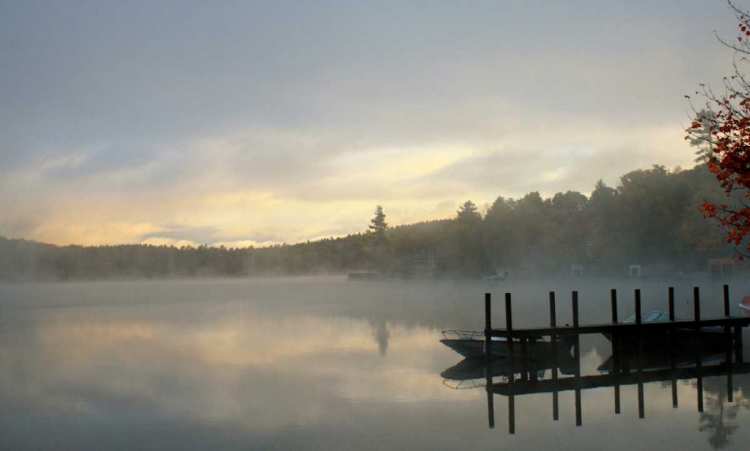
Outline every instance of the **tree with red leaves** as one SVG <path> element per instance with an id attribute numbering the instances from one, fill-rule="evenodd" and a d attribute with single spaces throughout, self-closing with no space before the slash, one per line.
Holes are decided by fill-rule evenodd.
<path id="1" fill-rule="evenodd" d="M 735 42 L 728 42 L 717 35 L 718 41 L 735 51 L 734 75 L 724 78 L 724 93 L 717 94 L 705 84 L 701 84 L 701 89 L 695 93 L 706 100 L 705 107 L 699 112 L 693 107 L 694 116 L 691 125 L 686 129 L 687 135 L 685 139 L 694 144 L 704 144 L 709 150 L 706 160 L 707 167 L 714 174 L 728 197 L 727 203 L 716 203 L 706 200 L 701 207 L 705 217 L 718 219 L 727 232 L 726 241 L 736 246 L 745 245 L 746 252 L 750 250 L 750 220 L 750 82 L 739 68 L 739 63 L 747 63 L 750 55 L 750 12 L 741 9 L 728 0 L 729 5 L 738 20 L 739 34 Z"/>

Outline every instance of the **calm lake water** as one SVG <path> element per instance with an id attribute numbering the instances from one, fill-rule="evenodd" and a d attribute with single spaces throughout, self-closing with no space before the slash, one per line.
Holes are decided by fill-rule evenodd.
<path id="1" fill-rule="evenodd" d="M 492 292 L 495 300 L 494 324 L 503 325 L 502 295 L 506 290 L 514 294 L 514 326 L 545 325 L 548 321 L 547 291 L 557 291 L 559 324 L 570 322 L 570 290 L 580 290 L 581 322 L 603 321 L 609 317 L 609 288 L 619 289 L 621 319 L 632 314 L 632 289 L 642 288 L 644 309 L 665 309 L 667 286 L 676 286 L 679 314 L 692 293 L 692 281 L 634 281 L 548 280 L 489 285 L 464 282 L 347 282 L 340 277 L 320 278 L 205 281 L 176 281 L 0 285 L 0 450 L 221 450 L 225 449 L 334 450 L 402 449 L 419 450 L 495 449 L 626 450 L 662 449 L 669 450 L 747 449 L 750 438 L 750 379 L 747 375 L 734 377 L 734 402 L 727 403 L 725 377 L 704 378 L 704 414 L 697 413 L 696 381 L 678 382 L 679 408 L 673 408 L 671 384 L 658 382 L 645 384 L 645 419 L 639 419 L 636 386 L 622 387 L 622 413 L 615 415 L 612 388 L 582 391 L 582 426 L 576 428 L 573 392 L 560 393 L 560 421 L 553 421 L 551 394 L 515 396 L 516 434 L 508 434 L 507 397 L 494 395 L 496 429 L 489 429 L 486 389 L 455 389 L 439 375 L 463 358 L 440 343 L 442 329 L 482 329 L 484 291 Z M 582 338 L 582 374 L 598 374 L 597 367 L 610 355 L 608 341 L 600 336 Z M 721 284 L 701 281 L 704 317 L 721 312 Z M 750 291 L 747 281 L 730 282 L 733 304 Z M 746 332 L 744 349 L 750 348 Z"/>

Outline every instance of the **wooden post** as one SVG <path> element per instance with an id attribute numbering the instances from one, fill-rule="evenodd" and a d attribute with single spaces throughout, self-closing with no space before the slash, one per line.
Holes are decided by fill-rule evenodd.
<path id="1" fill-rule="evenodd" d="M 491 333 L 492 329 L 491 318 L 491 293 L 485 293 L 485 354 L 487 359 L 487 363 L 488 367 L 491 355 Z"/>
<path id="2" fill-rule="evenodd" d="M 725 362 L 727 370 L 727 402 L 733 402 L 733 391 L 732 368 L 732 341 L 731 328 L 728 324 L 724 326 L 725 344 Z M 729 292 L 729 286 L 725 283 L 723 286 L 723 295 L 724 313 L 725 317 L 730 317 Z"/>
<path id="3" fill-rule="evenodd" d="M 513 351 L 513 336 L 512 331 L 513 327 L 512 316 L 512 312 L 511 293 L 505 293 L 505 303 L 506 325 L 506 336 L 508 351 L 508 359 L 511 366 L 514 360 Z"/>
<path id="4" fill-rule="evenodd" d="M 576 381 L 575 396 L 576 418 L 576 426 L 582 426 L 581 397 L 581 383 L 580 379 L 581 375 L 580 362 L 580 346 L 578 297 L 578 291 L 572 291 L 572 305 L 574 336 L 574 351 L 576 364 L 575 365 L 575 375 Z"/>
<path id="5" fill-rule="evenodd" d="M 614 389 L 614 404 L 615 414 L 620 414 L 621 409 L 620 394 L 620 383 L 619 381 L 621 369 L 620 358 L 620 350 L 619 341 L 620 337 L 619 333 L 615 333 L 612 335 L 613 369 L 612 373 Z"/>
<path id="6" fill-rule="evenodd" d="M 508 388 L 510 391 L 510 395 L 508 398 L 508 434 L 516 434 L 516 402 L 515 393 L 513 387 L 513 382 L 516 377 L 515 371 L 513 368 L 513 310 L 511 306 L 511 298 L 510 293 L 505 293 L 505 323 L 506 339 L 508 342 Z"/>
<path id="7" fill-rule="evenodd" d="M 491 369 L 491 331 L 492 327 L 491 322 L 491 293 L 485 293 L 485 355 L 486 359 L 485 366 L 486 388 L 488 411 L 488 421 L 490 430 L 494 428 L 494 400 L 493 385 Z"/>
<path id="8" fill-rule="evenodd" d="M 491 293 L 485 293 L 485 330 L 487 330 L 491 329 Z"/>
<path id="9" fill-rule="evenodd" d="M 635 325 L 640 326 L 642 321 L 641 304 L 641 293 L 640 289 L 635 289 Z M 638 326 L 637 330 L 638 334 L 638 338 L 640 339 L 640 329 Z"/>
<path id="10" fill-rule="evenodd" d="M 559 421 L 559 397 L 556 382 L 557 384 L 558 376 L 557 341 L 557 335 L 553 333 L 550 339 L 552 347 L 552 362 L 553 400 L 553 421 Z M 549 292 L 550 314 L 550 327 L 556 327 L 556 316 L 555 293 L 554 291 Z"/>
<path id="11" fill-rule="evenodd" d="M 528 364 L 527 369 L 529 375 L 529 379 L 533 382 L 538 381 L 538 376 L 537 372 L 538 366 L 538 356 L 536 342 L 536 338 L 532 336 L 528 338 L 529 352 L 529 358 L 527 361 Z"/>
<path id="12" fill-rule="evenodd" d="M 618 318 L 617 297 L 617 293 L 616 289 L 611 289 L 611 313 L 612 323 L 614 324 L 618 323 Z"/>
<path id="13" fill-rule="evenodd" d="M 696 360 L 696 369 L 698 374 L 697 381 L 698 412 L 703 412 L 703 380 L 701 375 L 702 363 L 701 347 L 699 342 L 694 351 Z M 694 287 L 693 293 L 694 305 L 694 318 L 696 335 L 698 335 L 701 329 L 700 322 L 701 313 L 700 312 L 700 296 L 699 287 Z"/>
<path id="14" fill-rule="evenodd" d="M 693 293 L 694 301 L 694 319 L 696 322 L 696 329 L 700 331 L 700 326 L 698 323 L 700 320 L 701 315 L 700 310 L 700 300 L 699 287 L 694 287 Z"/>
<path id="15" fill-rule="evenodd" d="M 673 408 L 678 408 L 678 395 L 677 388 L 676 369 L 675 348 L 674 333 L 672 328 L 669 332 L 669 349 L 670 369 L 672 373 L 671 386 Z M 668 301 L 669 321 L 674 322 L 676 317 L 675 314 L 675 302 L 674 287 L 668 287 Z"/>
<path id="16" fill-rule="evenodd" d="M 723 291 L 724 311 L 724 315 L 728 317 L 730 316 L 730 310 L 729 291 L 729 287 L 727 284 L 723 285 Z"/>
<path id="17" fill-rule="evenodd" d="M 616 415 L 620 413 L 620 386 L 619 382 L 620 362 L 619 341 L 620 337 L 618 333 L 614 332 L 611 337 L 611 344 L 613 360 L 613 369 L 612 373 L 614 389 L 614 406 Z M 611 289 L 611 319 L 613 324 L 618 324 L 618 319 L 617 294 L 617 289 Z"/>
<path id="18" fill-rule="evenodd" d="M 550 316 L 550 326 L 552 327 L 556 327 L 556 316 L 555 291 L 550 291 L 549 294 Z"/>
<path id="19" fill-rule="evenodd" d="M 669 287 L 668 290 L 668 303 L 669 321 L 675 321 L 675 304 L 674 287 Z"/>
<path id="20" fill-rule="evenodd" d="M 614 408 L 615 414 L 621 414 L 621 401 L 620 380 L 619 382 L 621 371 L 621 339 L 620 334 L 616 332 L 612 334 L 612 341 L 613 371 L 612 373 L 614 389 Z"/>
<path id="21" fill-rule="evenodd" d="M 515 434 L 515 410 L 514 387 L 513 383 L 515 377 L 513 351 L 513 336 L 512 331 L 513 327 L 512 318 L 512 312 L 511 293 L 505 293 L 506 332 L 506 336 L 508 351 L 508 377 L 509 391 L 508 408 L 509 414 L 508 418 L 509 424 L 509 434 Z"/>
<path id="22" fill-rule="evenodd" d="M 642 312 L 641 293 L 640 289 L 636 289 L 634 294 L 635 296 L 636 331 L 637 337 L 637 352 L 636 356 L 637 366 L 638 388 L 638 404 L 639 418 L 645 418 L 644 393 L 642 358 L 642 331 L 641 327 L 642 321 Z"/>

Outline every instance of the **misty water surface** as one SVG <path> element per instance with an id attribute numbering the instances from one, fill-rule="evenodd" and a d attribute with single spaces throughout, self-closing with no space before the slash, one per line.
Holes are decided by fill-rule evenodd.
<path id="1" fill-rule="evenodd" d="M 680 408 L 672 409 L 670 386 L 659 383 L 646 384 L 646 419 L 638 420 L 635 387 L 622 388 L 622 414 L 614 415 L 611 390 L 586 390 L 583 394 L 583 427 L 575 427 L 572 392 L 560 394 L 560 422 L 552 422 L 550 395 L 516 397 L 516 435 L 507 434 L 507 399 L 494 396 L 497 428 L 489 430 L 485 389 L 454 390 L 444 385 L 440 373 L 463 358 L 439 343 L 441 329 L 480 329 L 483 324 L 483 293 L 490 290 L 496 300 L 494 324 L 503 325 L 502 293 L 513 292 L 515 325 L 542 325 L 548 322 L 547 291 L 557 290 L 559 323 L 570 322 L 570 290 L 580 290 L 581 323 L 608 319 L 610 287 L 620 289 L 620 317 L 631 315 L 632 289 L 643 289 L 644 310 L 665 307 L 666 286 L 676 285 L 679 307 L 691 296 L 691 281 L 564 280 L 524 281 L 492 285 L 470 282 L 348 282 L 335 277 L 319 278 L 209 281 L 205 280 L 19 285 L 0 285 L 0 450 L 125 449 L 203 450 L 212 449 L 403 449 L 426 450 L 485 449 L 655 449 L 746 449 L 750 434 L 750 402 L 742 398 L 750 383 L 744 375 L 736 379 L 735 403 L 720 402 L 725 385 L 722 378 L 704 379 L 706 411 L 702 417 L 696 410 L 696 392 L 693 382 L 679 383 Z M 596 368 L 609 354 L 609 343 L 602 337 L 583 338 L 583 374 L 597 374 Z M 703 280 L 704 316 L 720 312 L 721 285 Z M 731 283 L 733 299 L 750 290 L 748 283 Z"/>

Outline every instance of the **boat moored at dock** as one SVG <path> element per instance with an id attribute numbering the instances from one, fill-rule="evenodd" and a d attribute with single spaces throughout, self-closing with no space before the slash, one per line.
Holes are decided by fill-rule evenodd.
<path id="1" fill-rule="evenodd" d="M 466 358 L 480 358 L 486 356 L 486 342 L 484 333 L 477 331 L 447 330 L 441 332 L 444 338 L 439 341 Z M 529 351 L 532 357 L 549 358 L 553 355 L 553 342 L 542 339 L 528 343 Z M 510 349 L 506 337 L 492 337 L 490 347 L 490 353 L 493 357 L 508 358 Z M 554 342 L 558 355 L 562 356 L 569 355 L 573 344 L 571 340 L 558 339 Z M 519 340 L 513 340 L 513 357 L 519 359 L 522 355 L 521 344 Z"/>

